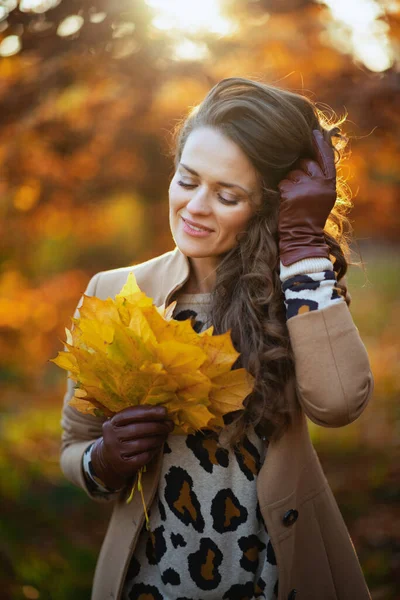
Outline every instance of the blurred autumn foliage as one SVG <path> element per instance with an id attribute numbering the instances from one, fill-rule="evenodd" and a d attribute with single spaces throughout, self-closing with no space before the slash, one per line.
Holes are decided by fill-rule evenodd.
<path id="1" fill-rule="evenodd" d="M 354 27 L 335 16 L 332 2 L 305 0 L 221 0 L 223 15 L 237 25 L 228 35 L 217 34 L 210 28 L 196 32 L 171 30 L 154 26 L 155 9 L 143 0 L 36 1 L 37 11 L 28 10 L 30 2 L 0 1 L 0 349 L 1 405 L 0 436 L 0 577 L 4 598 L 88 599 L 96 555 L 106 527 L 108 508 L 94 504 L 64 479 L 58 465 L 61 402 L 65 389 L 63 374 L 47 360 L 57 354 L 76 305 L 92 273 L 141 261 L 174 248 L 168 225 L 168 186 L 173 167 L 169 151 L 170 133 L 177 121 L 222 77 L 243 76 L 271 82 L 310 96 L 327 115 L 348 116 L 344 128 L 351 140 L 351 152 L 343 167 L 353 194 L 354 208 L 350 216 L 366 265 L 366 273 L 353 267 L 349 272 L 353 317 L 369 351 L 376 382 L 374 400 L 357 422 L 340 430 L 326 430 L 310 425 L 312 436 L 353 538 L 374 600 L 400 599 L 399 459 L 400 407 L 399 355 L 400 269 L 398 242 L 400 231 L 399 174 L 400 138 L 398 50 L 400 42 L 400 9 L 394 0 L 355 0 L 347 9 L 354 12 Z M 357 47 L 364 32 L 358 27 L 373 3 L 381 12 L 369 23 L 382 43 L 381 69 L 366 66 L 374 41 L 367 37 L 366 61 Z"/>

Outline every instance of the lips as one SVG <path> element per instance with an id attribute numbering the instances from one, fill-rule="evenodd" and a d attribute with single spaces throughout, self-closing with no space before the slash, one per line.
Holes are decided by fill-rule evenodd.
<path id="1" fill-rule="evenodd" d="M 186 219 L 182 217 L 182 219 L 190 225 L 194 225 L 193 226 L 203 230 L 206 231 L 212 232 L 213 230 L 198 223 L 192 221 L 188 219 Z"/>

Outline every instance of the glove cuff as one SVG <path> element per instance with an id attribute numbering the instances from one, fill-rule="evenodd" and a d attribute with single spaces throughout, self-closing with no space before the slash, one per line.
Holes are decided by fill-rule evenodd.
<path id="1" fill-rule="evenodd" d="M 294 263 L 307 258 L 324 258 L 329 259 L 330 254 L 330 250 L 327 244 L 323 243 L 310 245 L 306 244 L 300 244 L 296 241 L 291 246 L 285 248 L 284 244 L 280 244 L 280 260 L 286 267 L 291 265 Z"/>
<path id="2" fill-rule="evenodd" d="M 91 461 L 95 476 L 98 478 L 102 485 L 110 490 L 115 491 L 121 490 L 124 486 L 123 482 L 121 480 L 121 476 L 116 473 L 109 464 L 104 461 L 104 444 L 103 439 L 101 436 L 93 445 L 91 449 Z M 109 485 L 109 483 L 106 479 L 110 480 L 113 485 Z M 115 474 L 111 481 L 110 475 L 111 475 Z"/>

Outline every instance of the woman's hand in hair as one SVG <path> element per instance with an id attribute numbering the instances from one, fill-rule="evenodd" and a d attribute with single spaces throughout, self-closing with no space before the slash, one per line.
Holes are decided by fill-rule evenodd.
<path id="1" fill-rule="evenodd" d="M 96 475 L 109 489 L 119 489 L 142 467 L 146 465 L 160 450 L 174 426 L 172 421 L 168 419 L 167 412 L 163 406 L 139 405 L 126 408 L 117 413 L 110 419 L 102 424 L 103 434 L 94 444 L 91 453 L 91 462 Z"/>
<path id="2" fill-rule="evenodd" d="M 336 172 L 333 147 L 324 138 L 320 131 L 313 130 L 313 140 L 317 160 L 303 159 L 298 162 L 298 168 L 291 171 L 278 185 L 281 196 L 278 227 L 280 259 L 284 266 L 288 266 L 302 259 L 316 257 L 329 258 L 329 248 L 325 241 L 324 234 L 325 223 L 336 201 Z"/>

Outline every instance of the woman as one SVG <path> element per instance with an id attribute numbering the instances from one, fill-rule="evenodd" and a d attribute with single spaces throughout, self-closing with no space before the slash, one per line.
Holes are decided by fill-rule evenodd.
<path id="1" fill-rule="evenodd" d="M 140 406 L 124 409 L 109 420 L 80 414 L 67 404 L 74 391 L 70 378 L 64 401 L 61 466 L 66 477 L 84 489 L 94 501 L 113 503 L 113 512 L 97 565 L 91 599 L 255 599 L 362 600 L 370 597 L 354 548 L 309 436 L 306 417 L 324 427 L 343 427 L 360 416 L 371 396 L 374 385 L 367 354 L 347 307 L 350 301 L 343 280 L 347 267 L 344 233 L 346 197 L 337 190 L 333 143 L 342 141 L 338 128 L 325 128 L 316 107 L 303 96 L 239 77 L 220 81 L 177 128 L 175 138 L 175 170 L 169 189 L 170 225 L 176 249 L 139 265 L 97 273 L 90 281 L 85 293 L 105 299 L 119 292 L 132 268 L 140 287 L 159 305 L 176 300 L 174 319 L 194 318 L 193 327 L 200 332 L 213 323 L 215 334 L 229 331 L 240 356 L 233 368 L 244 366 L 255 376 L 254 391 L 246 398 L 244 410 L 228 414 L 224 428 L 219 433 L 208 430 L 187 436 L 168 436 L 173 427 L 163 407 Z M 150 531 L 146 531 L 140 495 L 134 495 L 132 504 L 125 503 L 133 475 L 146 464 L 143 484 L 146 503 L 150 510 Z"/>

